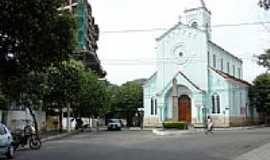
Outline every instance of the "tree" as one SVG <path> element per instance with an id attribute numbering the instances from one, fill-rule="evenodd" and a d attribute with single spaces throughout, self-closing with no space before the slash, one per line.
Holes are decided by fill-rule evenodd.
<path id="1" fill-rule="evenodd" d="M 6 0 L 1 0 L 0 5 L 0 80 L 2 91 L 10 101 L 17 101 L 23 99 L 33 101 L 33 97 L 39 97 L 42 95 L 33 95 L 39 92 L 35 91 L 38 89 L 42 91 L 39 86 L 44 74 L 44 70 L 53 63 L 58 63 L 68 58 L 74 47 L 74 33 L 75 23 L 73 18 L 70 14 L 63 11 L 59 11 L 58 8 L 64 2 L 61 0 L 57 0 L 53 1 L 49 0 L 36 1 L 36 0 L 23 1 L 16 0 L 12 1 Z M 32 83 L 33 81 L 38 83 Z"/>
<path id="2" fill-rule="evenodd" d="M 124 112 L 127 120 L 127 125 L 130 126 L 132 125 L 132 118 L 139 108 L 143 107 L 143 90 L 142 86 L 135 81 L 131 81 L 126 83 L 121 86 L 120 85 L 120 90 L 117 96 L 118 98 L 117 107 L 120 111 Z"/>
<path id="3" fill-rule="evenodd" d="M 5 109 L 7 104 L 6 98 L 2 95 L 0 93 L 0 107 L 1 109 Z"/>
<path id="4" fill-rule="evenodd" d="M 110 102 L 109 109 L 110 112 L 115 112 L 119 110 L 119 102 L 121 102 L 121 100 L 119 96 L 120 96 L 120 87 L 117 85 L 112 84 L 108 83 L 107 90 L 108 94 L 110 98 Z"/>
<path id="5" fill-rule="evenodd" d="M 65 2 L 62 0 L 44 0 L 40 1 L 32 0 L 23 1 L 15 0 L 0 0 L 0 40 L 1 49 L 0 53 L 2 58 L 8 56 L 8 54 L 12 54 L 23 68 L 29 68 L 33 70 L 41 69 L 45 66 L 49 66 L 53 62 L 59 62 L 67 58 L 74 48 L 74 36 L 75 22 L 72 16 L 68 12 L 57 10 Z"/>
<path id="6" fill-rule="evenodd" d="M 268 69 L 266 70 L 270 70 L 270 49 L 269 49 L 265 51 L 265 53 L 258 56 L 258 64 L 266 68 Z"/>
<path id="7" fill-rule="evenodd" d="M 63 61 L 61 64 L 53 65 L 48 69 L 47 78 L 47 89 L 45 97 L 44 95 L 44 100 L 47 110 L 58 110 L 59 115 L 60 127 L 60 131 L 62 131 L 62 118 L 63 108 L 67 108 L 69 104 L 73 107 L 78 106 L 79 100 L 78 102 L 81 85 L 80 87 L 80 76 L 84 69 L 84 65 L 80 62 L 74 60 L 70 60 L 68 61 Z"/>
<path id="8" fill-rule="evenodd" d="M 1 0 L 0 4 L 0 82 L 3 93 L 9 102 L 16 102 L 17 104 L 21 104 L 27 107 L 32 111 L 29 107 L 33 107 L 43 99 L 44 91 L 44 78 L 45 72 L 50 65 L 60 63 L 68 58 L 74 47 L 74 36 L 75 22 L 70 13 L 57 9 L 65 2 L 62 0 L 44 0 L 40 1 L 32 0 L 23 1 L 15 0 Z M 34 114 L 33 117 L 35 119 Z"/>
<path id="9" fill-rule="evenodd" d="M 259 2 L 259 6 L 265 9 L 266 10 L 268 10 L 270 7 L 270 0 L 260 0 Z"/>
<path id="10" fill-rule="evenodd" d="M 250 101 L 251 105 L 257 108 L 257 111 L 263 115 L 263 117 L 265 117 L 270 116 L 270 75 L 269 73 L 265 73 L 265 74 L 260 75 L 254 80 L 254 84 L 250 89 L 249 93 Z"/>
<path id="11" fill-rule="evenodd" d="M 108 112 L 110 104 L 110 98 L 107 86 L 107 83 L 103 81 L 99 81 L 97 75 L 93 72 L 89 70 L 85 70 L 87 71 L 82 72 L 81 79 L 80 83 L 81 83 L 79 106 L 77 109 L 78 114 L 81 116 L 90 117 L 88 116 L 94 117 L 103 116 Z"/>

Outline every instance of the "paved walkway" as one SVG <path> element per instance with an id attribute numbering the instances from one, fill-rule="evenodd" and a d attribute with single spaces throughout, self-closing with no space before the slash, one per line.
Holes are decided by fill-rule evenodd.
<path id="1" fill-rule="evenodd" d="M 169 129 L 155 128 L 157 129 L 152 129 L 152 132 L 156 135 L 164 136 L 165 135 L 181 135 L 198 134 L 206 132 L 204 128 L 191 128 L 188 130 L 179 130 Z M 263 126 L 248 126 L 244 127 L 239 127 L 223 128 L 214 128 L 214 133 L 217 132 L 222 131 L 220 132 L 229 131 L 233 131 L 250 130 L 259 128 L 263 128 Z"/>
<path id="2" fill-rule="evenodd" d="M 235 159 L 236 160 L 269 160 L 270 158 L 270 143 L 267 144 L 262 146 L 249 152 L 242 155 Z"/>

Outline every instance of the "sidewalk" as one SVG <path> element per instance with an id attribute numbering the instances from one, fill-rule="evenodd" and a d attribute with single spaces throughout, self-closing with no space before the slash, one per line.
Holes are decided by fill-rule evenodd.
<path id="1" fill-rule="evenodd" d="M 153 129 L 152 132 L 157 135 L 161 136 L 170 135 L 184 135 L 199 134 L 205 132 L 205 129 L 203 128 L 192 128 L 188 130 L 182 130 L 166 129 L 160 128 L 158 129 Z M 262 128 L 265 126 L 247 126 L 245 127 L 238 127 L 222 128 L 214 128 L 214 132 L 225 131 L 232 131 L 249 130 L 258 128 Z"/>
<path id="2" fill-rule="evenodd" d="M 269 143 L 265 145 L 253 150 L 242 155 L 235 159 L 236 160 L 269 160 L 270 158 L 270 143 Z"/>

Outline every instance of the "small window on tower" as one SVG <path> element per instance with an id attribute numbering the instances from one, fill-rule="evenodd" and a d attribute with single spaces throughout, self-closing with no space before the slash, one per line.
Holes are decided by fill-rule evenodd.
<path id="1" fill-rule="evenodd" d="M 183 56 L 183 52 L 179 52 L 179 57 L 182 57 Z"/>
<path id="2" fill-rule="evenodd" d="M 198 28 L 198 23 L 196 22 L 192 22 L 191 26 L 194 28 Z"/>

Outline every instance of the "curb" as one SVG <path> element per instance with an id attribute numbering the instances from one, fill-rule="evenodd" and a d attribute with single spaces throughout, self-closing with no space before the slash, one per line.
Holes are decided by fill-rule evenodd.
<path id="1" fill-rule="evenodd" d="M 154 129 L 153 128 L 152 133 L 159 136 L 164 136 L 179 135 L 188 135 L 194 133 L 196 133 L 188 130 L 176 131 L 178 130 L 173 131 L 169 131 L 163 130 Z"/>
<path id="2" fill-rule="evenodd" d="M 203 128 L 199 129 L 183 130 L 170 130 L 156 129 L 152 129 L 152 133 L 159 136 L 176 135 L 187 135 L 203 133 L 205 132 L 205 129 Z M 214 132 L 227 131 L 234 131 L 249 130 L 261 128 L 265 128 L 262 126 L 250 126 L 248 127 L 239 127 L 223 128 L 214 128 Z"/>
<path id="3" fill-rule="evenodd" d="M 41 142 L 45 142 L 54 140 L 64 138 L 70 136 L 75 135 L 81 132 L 79 131 L 72 131 L 69 133 L 65 133 L 52 136 L 47 137 L 45 138 L 41 138 Z"/>
<path id="4" fill-rule="evenodd" d="M 152 131 L 154 129 L 152 128 L 144 128 L 142 129 L 138 127 L 137 128 L 133 127 L 134 128 L 129 128 L 126 130 L 131 131 Z"/>

